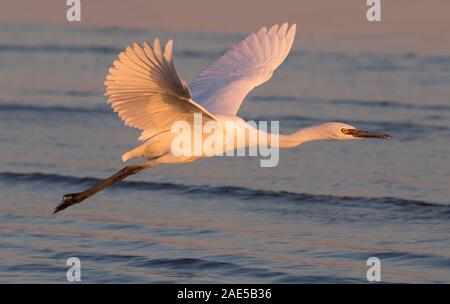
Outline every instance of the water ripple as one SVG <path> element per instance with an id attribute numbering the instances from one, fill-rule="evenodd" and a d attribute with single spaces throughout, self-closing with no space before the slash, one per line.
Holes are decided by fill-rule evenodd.
<path id="1" fill-rule="evenodd" d="M 186 195 L 191 195 L 197 197 L 232 197 L 246 201 L 272 201 L 274 200 L 288 202 L 296 204 L 308 204 L 318 206 L 325 204 L 328 205 L 346 207 L 359 207 L 379 209 L 381 206 L 394 212 L 412 212 L 416 216 L 413 218 L 441 218 L 450 219 L 450 205 L 446 205 L 437 203 L 392 197 L 367 197 L 323 195 L 291 192 L 285 191 L 277 191 L 254 189 L 244 187 L 228 186 L 189 185 L 185 184 L 139 181 L 123 181 L 113 186 L 114 188 L 131 189 L 145 191 L 155 190 L 160 191 L 174 192 Z M 82 185 L 88 186 L 100 182 L 101 179 L 90 177 L 80 177 L 43 173 L 38 172 L 30 173 L 0 172 L 0 180 L 6 183 L 11 182 L 34 182 L 59 184 Z M 283 208 L 277 205 L 272 211 L 283 212 Z M 296 212 L 289 208 L 289 213 Z"/>

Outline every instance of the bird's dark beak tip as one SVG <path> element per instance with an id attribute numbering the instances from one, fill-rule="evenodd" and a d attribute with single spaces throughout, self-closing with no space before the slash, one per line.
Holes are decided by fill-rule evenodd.
<path id="1" fill-rule="evenodd" d="M 360 138 L 372 138 L 385 139 L 389 139 L 394 138 L 390 135 L 385 133 L 371 132 L 363 130 L 356 129 L 353 135 L 354 136 Z"/>
<path id="2" fill-rule="evenodd" d="M 379 133 L 380 137 L 379 135 L 379 138 L 386 139 L 391 139 L 394 137 L 390 135 L 385 133 Z"/>
<path id="3" fill-rule="evenodd" d="M 382 134 L 384 133 L 380 134 L 380 136 L 374 136 L 373 138 L 387 139 L 391 139 L 393 138 L 392 136 L 388 134 Z"/>

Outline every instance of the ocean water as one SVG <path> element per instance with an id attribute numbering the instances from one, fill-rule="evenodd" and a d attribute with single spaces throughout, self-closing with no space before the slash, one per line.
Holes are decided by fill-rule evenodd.
<path id="1" fill-rule="evenodd" d="M 39 24 L 21 24 L 1 23 L 0 29 L 0 283 L 66 283 L 66 259 L 77 256 L 82 262 L 82 282 L 92 283 L 366 283 L 367 258 L 374 256 L 381 260 L 381 278 L 383 282 L 419 283 L 423 282 L 450 283 L 450 55 L 378 52 L 373 54 L 357 52 L 312 51 L 300 41 L 269 83 L 254 90 L 239 112 L 245 119 L 279 120 L 282 132 L 326 121 L 343 121 L 365 129 L 393 134 L 392 141 L 316 142 L 281 152 L 279 165 L 274 168 L 260 168 L 258 158 L 211 158 L 184 165 L 165 166 L 148 170 L 130 178 L 78 205 L 52 216 L 52 211 L 65 193 L 80 191 L 121 168 L 120 156 L 137 144 L 138 131 L 125 127 L 103 98 L 103 83 L 108 67 L 122 49 L 134 41 L 152 40 L 156 36 L 175 39 L 175 65 L 184 79 L 190 81 L 199 70 L 244 36 L 240 34 L 178 32 L 174 33 L 130 28 L 84 28 Z"/>

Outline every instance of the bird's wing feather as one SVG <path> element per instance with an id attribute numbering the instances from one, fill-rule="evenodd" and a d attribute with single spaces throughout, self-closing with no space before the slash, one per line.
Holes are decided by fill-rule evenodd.
<path id="1" fill-rule="evenodd" d="M 139 140 L 146 140 L 159 133 L 170 129 L 174 122 L 182 120 L 189 121 L 193 119 L 193 113 L 203 113 L 203 121 L 215 120 L 214 116 L 191 99 L 191 94 L 185 82 L 181 80 L 175 69 L 172 54 L 172 39 L 167 43 L 163 52 L 158 38 L 154 40 L 153 46 L 146 41 L 142 46 L 136 43 L 121 53 L 110 69 L 105 81 L 106 91 L 105 95 L 108 96 L 108 102 L 126 125 L 143 130 Z"/>
<path id="2" fill-rule="evenodd" d="M 294 23 L 288 30 L 288 24 L 284 23 L 281 27 L 274 25 L 269 31 L 264 27 L 257 32 L 251 34 L 203 70 L 200 73 L 190 84 L 190 88 L 194 99 L 212 113 L 235 115 L 247 94 L 255 87 L 262 84 L 270 79 L 274 71 L 286 58 L 292 46 L 294 39 L 296 27 Z"/>

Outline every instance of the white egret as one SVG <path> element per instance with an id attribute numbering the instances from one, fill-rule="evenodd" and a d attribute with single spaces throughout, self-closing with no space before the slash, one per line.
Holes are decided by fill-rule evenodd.
<path id="1" fill-rule="evenodd" d="M 135 43 L 123 51 L 110 69 L 105 83 L 108 102 L 126 125 L 142 130 L 139 140 L 144 144 L 122 155 L 123 162 L 138 157 L 146 158 L 147 162 L 137 165 L 130 165 L 96 185 L 82 192 L 64 195 L 62 203 L 55 208 L 55 213 L 80 202 L 109 186 L 144 169 L 164 164 L 187 163 L 207 155 L 195 155 L 175 156 L 170 149 L 174 134 L 170 131 L 172 125 L 177 121 L 193 122 L 194 113 L 201 113 L 204 122 L 215 121 L 226 130 L 225 123 L 231 121 L 237 122 L 239 126 L 248 131 L 244 145 L 248 146 L 254 144 L 258 137 L 263 131 L 253 128 L 236 115 L 244 99 L 253 88 L 264 83 L 270 79 L 274 71 L 286 58 L 293 44 L 296 28 L 296 24 L 289 26 L 286 22 L 282 26 L 274 25 L 268 30 L 264 27 L 247 37 L 203 70 L 192 82 L 189 86 L 180 78 L 174 67 L 172 49 L 174 43 L 170 39 L 163 50 L 159 40 L 155 39 L 152 45 L 146 42 L 142 45 Z M 331 122 L 301 129 L 289 135 L 275 135 L 279 148 L 291 148 L 310 141 L 325 140 L 353 140 L 363 138 L 390 138 L 387 134 L 366 132 L 345 123 Z"/>

